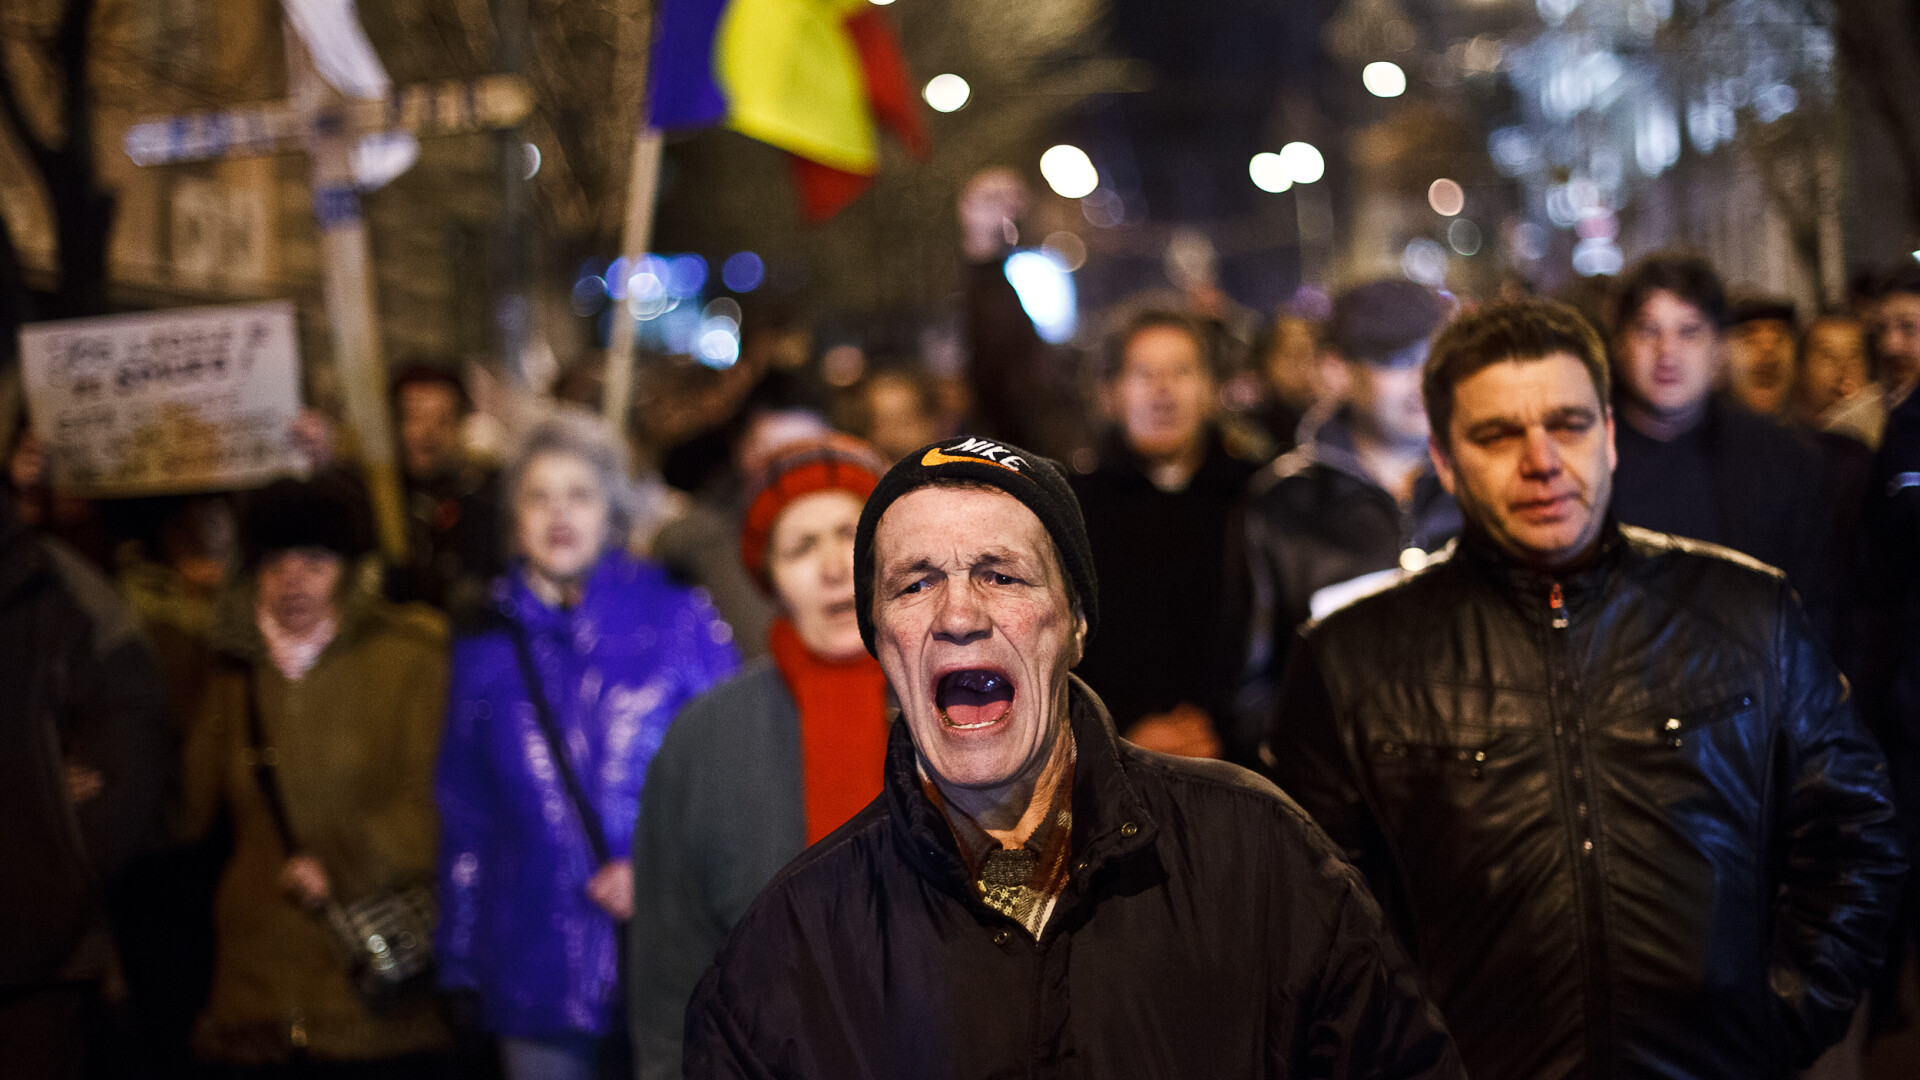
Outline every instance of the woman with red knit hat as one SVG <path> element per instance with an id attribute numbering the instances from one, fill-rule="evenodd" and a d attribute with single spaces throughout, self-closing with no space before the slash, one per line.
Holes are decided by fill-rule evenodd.
<path id="1" fill-rule="evenodd" d="M 650 768 L 633 843 L 635 906 L 630 933 L 630 1007 L 639 1077 L 679 1078 L 686 1002 L 726 935 L 759 891 L 793 857 L 852 817 L 880 793 L 888 727 L 887 688 L 880 666 L 864 649 L 855 607 L 853 540 L 862 506 L 886 466 L 868 445 L 849 436 L 833 435 L 792 444 L 770 462 L 752 489 L 741 537 L 741 559 L 781 609 L 769 635 L 770 655 L 687 706 L 672 725 Z"/>

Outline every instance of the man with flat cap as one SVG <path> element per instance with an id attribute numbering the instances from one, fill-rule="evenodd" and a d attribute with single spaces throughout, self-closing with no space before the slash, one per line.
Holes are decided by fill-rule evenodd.
<path id="1" fill-rule="evenodd" d="M 855 540 L 857 617 L 901 710 L 892 730 L 880 797 L 789 865 L 748 909 L 693 997 L 687 1022 L 686 1073 L 694 1077 L 1305 1077 L 1459 1077 L 1457 1054 L 1356 873 L 1291 801 L 1253 774 L 1226 763 L 1163 756 L 1120 741 L 1098 696 L 1070 673 L 1098 622 L 1098 596 L 1082 515 L 1058 465 L 1006 444 L 968 437 L 933 444 L 895 464 L 867 501 Z"/>
<path id="2" fill-rule="evenodd" d="M 1228 739 L 1235 760 L 1249 761 L 1271 717 L 1273 695 L 1297 626 L 1369 584 L 1385 587 L 1403 569 L 1417 569 L 1461 530 L 1461 513 L 1433 470 L 1427 451 L 1429 427 L 1421 395 L 1421 373 L 1431 338 L 1447 317 L 1447 306 L 1432 289 L 1404 279 L 1384 279 L 1356 286 L 1335 298 L 1327 342 L 1345 369 L 1345 388 L 1337 411 L 1302 424 L 1301 445 L 1256 474 L 1250 484 L 1245 519 L 1251 606 L 1243 685 L 1235 707 L 1239 721 Z"/>

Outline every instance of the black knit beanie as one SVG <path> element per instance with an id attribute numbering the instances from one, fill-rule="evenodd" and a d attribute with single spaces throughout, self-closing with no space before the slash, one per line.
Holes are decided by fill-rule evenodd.
<path id="1" fill-rule="evenodd" d="M 242 507 L 240 535 L 244 566 L 254 570 L 268 557 L 287 550 L 310 548 L 328 550 L 350 561 L 369 549 L 367 530 L 352 496 L 341 482 L 328 479 L 305 481 L 287 479 L 275 482 L 248 497 Z"/>
<path id="2" fill-rule="evenodd" d="M 865 503 L 857 528 L 854 556 L 857 618 L 868 652 L 876 655 L 873 612 L 875 570 L 874 542 L 877 525 L 890 505 L 908 492 L 943 481 L 972 482 L 996 488 L 1017 499 L 1036 515 L 1050 536 L 1076 593 L 1090 639 L 1098 623 L 1098 594 L 1093 559 L 1081 509 L 1059 463 L 1005 443 L 971 437 L 960 437 L 933 443 L 905 457 L 889 469 Z"/>

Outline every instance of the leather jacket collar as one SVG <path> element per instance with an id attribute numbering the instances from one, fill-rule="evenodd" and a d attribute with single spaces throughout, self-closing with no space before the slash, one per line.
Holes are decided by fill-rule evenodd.
<path id="1" fill-rule="evenodd" d="M 1486 532 L 1469 520 L 1452 548 L 1453 557 L 1501 593 L 1530 610 L 1538 609 L 1557 586 L 1567 609 L 1576 613 L 1602 597 L 1608 580 L 1620 564 L 1629 547 L 1617 521 L 1610 512 L 1606 515 L 1594 551 L 1579 565 L 1555 572 L 1524 566 L 1501 549 Z"/>

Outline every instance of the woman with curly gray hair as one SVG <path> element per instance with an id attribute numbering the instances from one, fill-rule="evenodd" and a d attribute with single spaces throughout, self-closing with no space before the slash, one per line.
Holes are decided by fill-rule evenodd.
<path id="1" fill-rule="evenodd" d="M 737 664 L 729 630 L 702 595 L 673 582 L 658 566 L 628 554 L 623 540 L 645 508 L 628 478 L 624 448 L 604 426 L 583 415 L 561 414 L 533 428 L 502 474 L 513 568 L 496 588 L 496 619 L 454 645 L 447 728 L 436 784 L 442 819 L 440 960 L 443 985 L 474 994 L 483 1025 L 499 1036 L 511 1080 L 590 1077 L 619 1055 L 623 1029 L 618 927 L 631 916 L 633 887 L 629 845 L 647 767 L 679 706 L 731 673 Z"/>

